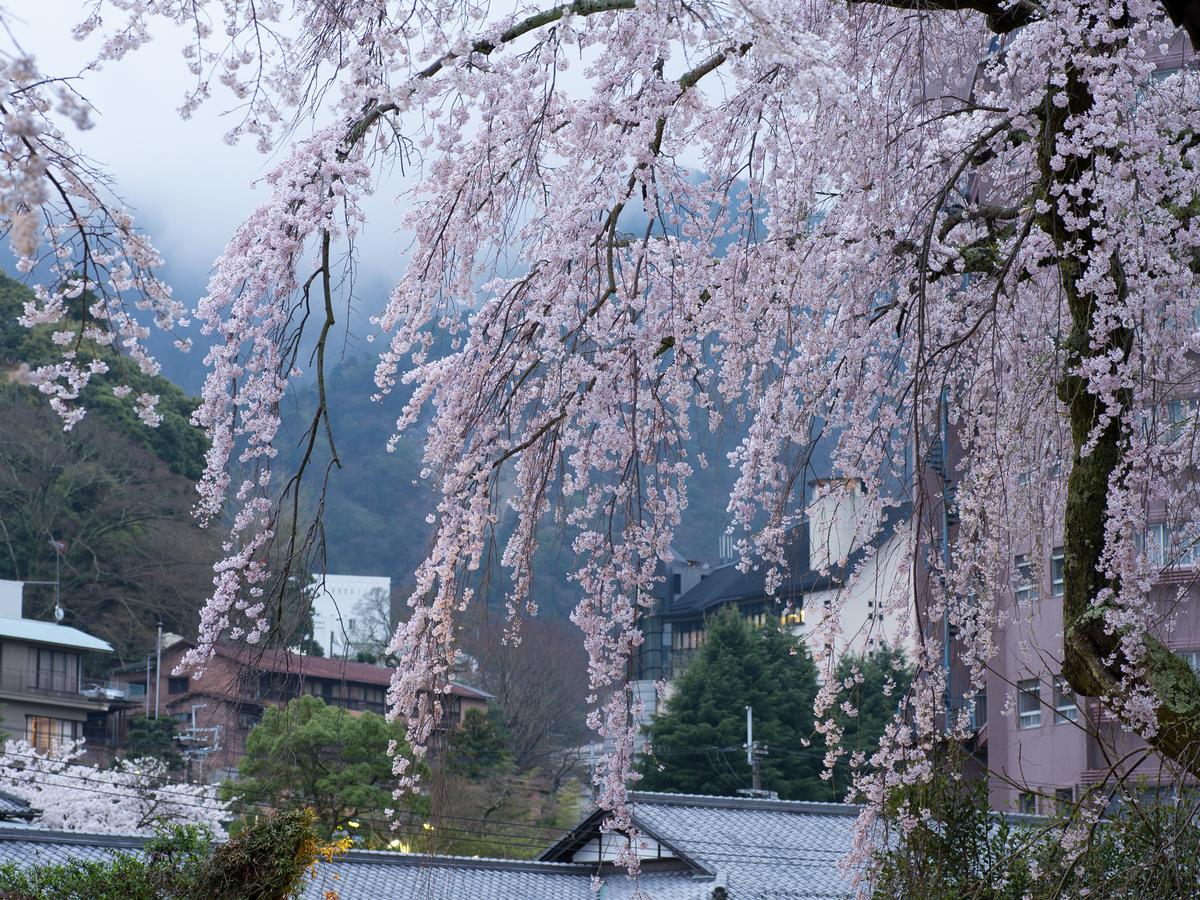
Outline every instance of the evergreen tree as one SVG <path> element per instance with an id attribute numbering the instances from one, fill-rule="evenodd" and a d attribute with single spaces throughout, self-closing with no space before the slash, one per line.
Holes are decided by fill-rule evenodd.
<path id="1" fill-rule="evenodd" d="M 467 710 L 459 727 L 450 733 L 447 767 L 452 773 L 475 781 L 497 772 L 507 772 L 512 769 L 512 757 L 508 750 L 502 712 L 496 707 L 491 707 L 486 713 L 475 709 Z"/>
<path id="2" fill-rule="evenodd" d="M 392 739 L 404 748 L 403 727 L 387 723 L 384 717 L 369 712 L 353 715 L 343 709 L 326 705 L 319 697 L 307 695 L 291 700 L 285 707 L 271 707 L 246 739 L 246 754 L 239 766 L 239 779 L 222 785 L 222 792 L 237 812 L 254 813 L 264 804 L 278 810 L 310 808 L 316 813 L 318 830 L 325 837 L 354 820 L 367 832 L 374 830 L 387 833 L 383 809 L 397 805 L 392 795 L 395 779 L 386 747 Z"/>
<path id="3" fill-rule="evenodd" d="M 138 715 L 129 720 L 125 756 L 130 759 L 149 757 L 158 759 L 165 763 L 170 770 L 182 769 L 183 759 L 176 741 L 176 721 L 168 716 L 154 718 Z"/>
<path id="4" fill-rule="evenodd" d="M 745 754 L 745 706 L 753 707 L 755 741 L 768 750 L 762 761 L 762 786 L 786 799 L 829 799 L 831 789 L 820 778 L 824 753 L 814 736 L 812 707 L 817 689 L 816 669 L 805 647 L 772 623 L 760 628 L 751 624 L 729 607 L 708 620 L 706 641 L 700 653 L 677 682 L 664 714 L 656 718 L 647 730 L 652 753 L 641 762 L 639 789 L 705 794 L 731 794 L 737 789 L 751 786 L 751 772 Z"/>
<path id="5" fill-rule="evenodd" d="M 838 662 L 837 677 L 844 687 L 841 697 L 851 703 L 857 713 L 851 717 L 839 708 L 836 718 L 844 733 L 839 746 L 847 751 L 835 764 L 831 786 L 833 794 L 831 799 L 844 800 L 852 782 L 852 754 L 862 753 L 866 764 L 878 748 L 886 726 L 892 721 L 912 682 L 913 672 L 902 649 L 882 645 L 863 655 L 845 654 Z"/>

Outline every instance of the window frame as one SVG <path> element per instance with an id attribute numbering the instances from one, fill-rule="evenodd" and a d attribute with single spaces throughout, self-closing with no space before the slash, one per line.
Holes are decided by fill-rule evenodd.
<path id="1" fill-rule="evenodd" d="M 1017 706 L 1018 730 L 1031 730 L 1042 726 L 1042 704 L 1040 691 L 1041 683 L 1038 678 L 1022 679 L 1017 682 Z M 1032 709 L 1023 709 L 1022 701 L 1027 698 L 1032 698 L 1033 704 Z"/>
<path id="2" fill-rule="evenodd" d="M 1023 603 L 1031 604 L 1039 599 L 1040 590 L 1039 579 L 1035 577 L 1033 562 L 1029 554 L 1017 554 L 1014 558 L 1014 598 L 1018 605 Z"/>
<path id="3" fill-rule="evenodd" d="M 1060 675 L 1053 681 L 1053 697 L 1055 709 L 1055 725 L 1078 721 L 1078 703 L 1076 695 L 1065 678 Z"/>
<path id="4" fill-rule="evenodd" d="M 1056 598 L 1064 596 L 1065 590 L 1065 556 L 1063 547 L 1059 546 L 1052 549 L 1050 565 L 1051 596 Z"/>

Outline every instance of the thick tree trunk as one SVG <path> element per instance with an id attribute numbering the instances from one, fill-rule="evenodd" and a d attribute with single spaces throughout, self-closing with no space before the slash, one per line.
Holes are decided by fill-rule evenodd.
<path id="1" fill-rule="evenodd" d="M 1078 184 L 1093 164 L 1093 157 L 1067 156 L 1066 166 L 1056 171 L 1049 163 L 1068 117 L 1087 113 L 1093 102 L 1087 86 L 1073 67 L 1067 72 L 1067 106 L 1057 108 L 1047 97 L 1038 153 L 1039 165 L 1050 208 L 1040 222 L 1058 248 L 1058 265 L 1071 319 L 1064 373 L 1058 387 L 1059 398 L 1068 406 L 1074 452 L 1068 485 L 1064 525 L 1063 674 L 1078 693 L 1089 697 L 1118 698 L 1128 692 L 1122 683 L 1121 635 L 1112 633 L 1105 622 L 1106 604 L 1097 602 L 1107 587 L 1116 596 L 1119 585 L 1108 582 L 1101 570 L 1110 484 L 1121 465 L 1126 446 L 1119 417 L 1108 422 L 1088 454 L 1082 452 L 1104 411 L 1102 402 L 1088 390 L 1086 380 L 1075 374 L 1085 358 L 1115 355 L 1127 359 L 1137 335 L 1123 328 L 1110 334 L 1104 347 L 1090 346 L 1096 298 L 1078 287 L 1093 246 L 1087 232 L 1070 232 L 1056 200 L 1072 195 L 1053 188 Z M 1146 739 L 1156 749 L 1200 778 L 1200 683 L 1188 665 L 1152 636 L 1146 636 L 1142 678 L 1157 702 L 1157 731 Z M 1094 204 L 1086 191 L 1069 202 L 1067 213 L 1087 222 Z M 1110 259 L 1111 275 L 1121 295 L 1126 289 L 1119 257 Z M 1133 400 L 1128 391 L 1118 397 L 1122 411 L 1128 410 Z M 1120 702 L 1113 707 L 1121 715 Z"/>

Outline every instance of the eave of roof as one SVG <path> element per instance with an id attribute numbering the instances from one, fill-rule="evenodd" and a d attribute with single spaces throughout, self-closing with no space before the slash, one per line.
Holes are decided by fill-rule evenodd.
<path id="1" fill-rule="evenodd" d="M 367 684 L 382 687 L 389 687 L 394 669 L 354 661 L 296 654 L 289 651 L 250 648 L 219 643 L 213 648 L 216 654 L 256 670 L 299 677 L 331 679 L 340 682 Z M 450 680 L 448 686 L 450 695 L 489 701 L 495 696 L 481 689 Z M 184 640 L 173 644 L 171 648 L 195 647 L 194 643 Z"/>
<path id="2" fill-rule="evenodd" d="M 0 617 L 0 637 L 74 649 L 104 652 L 113 652 L 113 646 L 102 640 L 75 628 L 38 620 L 21 618 Z"/>
<path id="3" fill-rule="evenodd" d="M 785 548 L 786 567 L 783 580 L 773 595 L 767 595 L 765 585 L 766 566 L 758 562 L 748 573 L 739 571 L 735 562 L 718 568 L 679 598 L 661 616 L 664 621 L 693 620 L 718 606 L 727 604 L 772 600 L 783 602 L 795 601 L 807 594 L 840 588 L 866 556 L 869 549 L 881 546 L 894 534 L 897 527 L 911 516 L 911 504 L 906 502 L 887 508 L 875 538 L 866 546 L 860 548 L 850 555 L 844 568 L 836 568 L 825 574 L 811 570 L 809 566 L 808 522 L 803 522 L 790 529 L 794 537 Z"/>

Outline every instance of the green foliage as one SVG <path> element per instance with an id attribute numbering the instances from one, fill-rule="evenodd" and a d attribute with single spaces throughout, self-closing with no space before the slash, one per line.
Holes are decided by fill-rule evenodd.
<path id="1" fill-rule="evenodd" d="M 352 820 L 361 820 L 368 830 L 387 830 L 382 810 L 394 806 L 392 762 L 386 751 L 391 740 L 404 747 L 402 726 L 389 724 L 382 716 L 367 712 L 354 715 L 343 709 L 326 705 L 320 698 L 308 695 L 290 701 L 286 706 L 270 708 L 247 738 L 246 753 L 239 766 L 239 779 L 222 785 L 222 793 L 238 812 L 251 813 L 265 804 L 276 809 L 313 809 L 319 832 L 326 837 Z"/>
<path id="2" fill-rule="evenodd" d="M 856 712 L 854 716 L 847 715 L 839 706 L 835 719 L 843 731 L 839 746 L 848 752 L 835 763 L 831 784 L 832 800 L 843 800 L 852 783 L 851 756 L 860 751 L 867 761 L 878 748 L 886 727 L 894 719 L 899 705 L 907 693 L 913 677 L 913 671 L 900 648 L 893 649 L 885 645 L 876 648 L 861 656 L 846 654 L 838 661 L 837 676 L 842 684 L 852 684 L 840 695 L 852 704 Z"/>
<path id="3" fill-rule="evenodd" d="M 309 809 L 294 809 L 262 817 L 215 850 L 200 876 L 196 880 L 196 899 L 235 897 L 239 900 L 273 900 L 297 895 L 303 886 L 307 870 L 323 853 L 316 816 Z"/>
<path id="4" fill-rule="evenodd" d="M 56 359 L 49 326 L 28 331 L 15 322 L 30 291 L 0 274 L 0 493 L 0 578 L 47 582 L 55 577 L 56 554 L 47 541 L 52 536 L 68 545 L 61 562 L 62 595 L 68 623 L 110 641 L 121 660 L 135 659 L 151 645 L 154 625 L 161 618 L 169 629 L 184 632 L 193 628 L 197 612 L 209 588 L 216 536 L 197 527 L 190 514 L 195 501 L 193 481 L 202 468 L 205 444 L 202 432 L 188 423 L 194 403 L 166 379 L 125 371 L 128 363 L 106 348 L 99 352 L 112 370 L 83 392 L 88 414 L 72 431 L 63 434 L 62 423 L 28 381 L 28 370 Z M 109 388 L 125 380 L 137 391 L 160 395 L 161 426 L 148 429 Z M 53 587 L 30 587 L 26 591 L 26 615 L 47 619 L 54 605 Z"/>
<path id="5" fill-rule="evenodd" d="M 475 780 L 484 778 L 500 770 L 511 766 L 511 755 L 508 750 L 503 715 L 498 707 L 490 707 L 486 713 L 476 709 L 466 711 L 461 726 L 450 734 L 446 765 L 453 773 Z"/>
<path id="6" fill-rule="evenodd" d="M 195 482 L 203 471 L 206 440 L 202 431 L 189 422 L 198 402 L 165 378 L 142 373 L 138 367 L 109 348 L 97 348 L 89 344 L 88 351 L 97 355 L 110 366 L 110 372 L 94 380 L 83 392 L 82 401 L 90 417 L 98 418 L 161 459 L 174 472 Z M 24 303 L 34 296 L 28 288 L 12 279 L 0 274 L 0 366 L 8 370 L 23 363 L 33 368 L 56 361 L 61 350 L 51 341 L 52 326 L 26 329 L 17 322 Z M 123 383 L 132 387 L 135 395 L 143 392 L 160 396 L 158 411 L 163 420 L 157 428 L 147 428 L 137 417 L 129 398 L 123 400 L 114 396 L 110 387 Z M 86 305 L 92 299 L 86 294 L 81 302 Z"/>
<path id="7" fill-rule="evenodd" d="M 1022 838 L 1029 839 L 1004 819 L 988 811 L 986 781 L 968 782 L 954 775 L 942 775 L 894 792 L 887 803 L 889 821 L 900 838 L 892 849 L 881 857 L 874 893 L 877 899 L 916 895 L 934 900 L 958 900 L 965 897 L 993 900 L 1022 898 L 1034 881 L 1029 869 L 1030 855 L 1016 851 Z M 899 824 L 902 816 L 916 822 L 906 834 Z M 952 762 L 938 768 L 948 773 L 957 770 Z"/>
<path id="8" fill-rule="evenodd" d="M 130 758 L 152 757 L 164 761 L 171 770 L 179 770 L 184 762 L 175 739 L 176 723 L 174 719 L 167 716 L 156 718 L 149 718 L 143 715 L 137 715 L 130 720 L 128 727 L 125 755 Z"/>
<path id="9" fill-rule="evenodd" d="M 11 900 L 195 900 L 278 900 L 299 895 L 310 867 L 346 849 L 343 845 L 322 846 L 315 828 L 315 818 L 311 811 L 299 810 L 261 817 L 234 839 L 213 848 L 208 832 L 193 826 L 165 829 L 145 844 L 141 855 L 117 851 L 109 861 L 76 860 L 66 863 L 23 867 L 11 863 L 0 867 L 0 897 Z"/>
<path id="10" fill-rule="evenodd" d="M 1056 900 L 1080 897 L 1131 900 L 1200 896 L 1200 799 L 1193 790 L 1174 801 L 1153 796 L 1148 799 L 1090 797 L 1050 818 L 1008 817 L 989 811 L 986 781 L 963 779 L 961 755 L 949 751 L 938 761 L 931 778 L 893 791 L 886 805 L 886 823 L 894 838 L 886 852 L 879 853 L 873 883 L 876 900 L 915 896 L 937 900 Z M 1110 815 L 1102 818 L 1084 812 L 1103 807 L 1108 799 Z"/>
<path id="11" fill-rule="evenodd" d="M 816 669 L 805 647 L 773 624 L 756 628 L 730 606 L 708 620 L 706 641 L 700 653 L 678 680 L 665 714 L 657 717 L 647 730 L 653 754 L 642 761 L 639 789 L 706 794 L 726 794 L 752 784 L 745 753 L 745 706 L 753 706 L 755 740 L 769 749 L 762 763 L 762 785 L 785 799 L 829 799 L 829 785 L 820 778 L 824 758 L 819 746 L 804 746 L 813 736 L 813 704 L 817 688 Z"/>

